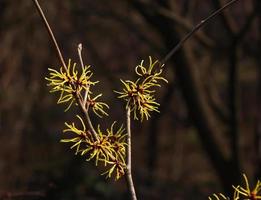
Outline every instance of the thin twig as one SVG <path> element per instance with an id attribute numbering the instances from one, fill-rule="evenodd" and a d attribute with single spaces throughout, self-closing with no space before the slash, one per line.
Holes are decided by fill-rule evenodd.
<path id="1" fill-rule="evenodd" d="M 82 97 L 81 99 L 78 93 L 74 95 L 76 96 L 75 97 L 76 101 L 79 106 L 80 110 L 84 116 L 86 118 L 84 118 L 86 125 L 87 123 L 89 127 L 91 131 L 91 132 L 93 135 L 96 141 L 99 141 L 99 137 L 97 133 L 94 128 L 91 120 L 87 109 L 86 110 L 84 103 L 83 105 Z"/>
<path id="2" fill-rule="evenodd" d="M 99 141 L 99 137 L 93 126 L 92 122 L 89 115 L 88 111 L 85 111 L 84 114 L 88 124 L 94 136 L 96 141 Z"/>
<path id="3" fill-rule="evenodd" d="M 165 63 L 179 50 L 188 39 L 192 36 L 201 28 L 205 25 L 212 19 L 220 13 L 225 9 L 229 7 L 233 4 L 240 0 L 232 0 L 226 4 L 222 7 L 214 12 L 209 16 L 203 20 L 192 29 L 189 33 L 185 35 L 183 39 L 181 39 L 179 43 L 168 53 L 160 63 Z"/>
<path id="4" fill-rule="evenodd" d="M 127 108 L 126 114 L 127 132 L 127 146 L 128 144 L 127 151 L 127 159 L 126 157 L 127 162 L 126 164 L 127 166 L 125 171 L 126 175 L 125 176 L 127 183 L 128 189 L 130 193 L 131 197 L 132 200 L 137 200 L 135 189 L 132 177 L 132 173 L 131 158 L 131 122 L 130 117 L 131 119 L 131 113 L 130 108 Z"/>
<path id="5" fill-rule="evenodd" d="M 87 83 L 86 85 L 87 89 L 85 90 L 84 99 L 82 100 L 79 98 L 79 95 L 77 95 L 78 97 L 77 97 L 79 102 L 77 103 L 80 104 L 81 109 L 85 117 L 86 121 L 90 128 L 96 140 L 98 141 L 99 139 L 98 135 L 94 128 L 88 112 L 89 108 L 89 104 L 86 106 L 88 94 L 89 92 L 89 87 L 90 87 Z M 82 69 L 84 68 L 84 63 L 82 57 L 82 46 L 81 42 L 78 46 L 78 54 Z"/>
<path id="6" fill-rule="evenodd" d="M 236 32 L 236 25 L 229 15 L 227 14 L 229 13 L 223 12 L 220 14 L 220 18 L 223 24 L 225 29 L 226 29 L 228 34 L 232 37 L 233 37 Z M 214 5 L 212 5 L 216 8 L 214 9 L 217 9 L 221 7 L 222 7 L 222 0 L 212 0 L 212 1 Z"/>
<path id="7" fill-rule="evenodd" d="M 158 8 L 157 10 L 159 14 L 168 18 L 175 22 L 175 24 L 177 24 L 186 31 L 190 31 L 193 27 L 193 26 L 187 19 L 182 16 L 179 15 L 172 11 L 165 8 Z M 205 32 L 198 32 L 195 36 L 201 44 L 202 44 L 210 48 L 211 48 L 215 46 L 215 42 L 205 34 L 203 33 Z"/>
<path id="8" fill-rule="evenodd" d="M 78 53 L 79 59 L 83 70 L 84 66 L 84 63 L 82 57 L 82 44 L 80 44 L 82 43 L 78 44 Z M 90 87 L 88 83 L 86 83 L 86 87 L 87 89 L 85 91 L 83 103 L 84 107 L 85 106 L 87 102 L 87 99 L 89 91 L 89 87 Z M 86 110 L 87 108 L 87 112 L 89 107 L 87 104 Z"/>
<path id="9" fill-rule="evenodd" d="M 78 54 L 79 58 L 82 68 L 84 68 L 84 63 L 82 57 L 82 45 L 80 42 L 78 45 Z"/>
<path id="10" fill-rule="evenodd" d="M 55 37 L 49 24 L 45 16 L 44 12 L 43 12 L 39 3 L 38 0 L 33 0 L 34 3 L 44 23 L 51 39 L 52 39 L 53 43 L 55 46 L 56 50 L 58 54 L 58 56 L 61 62 L 63 67 L 64 67 L 65 71 L 67 71 L 66 65 L 62 54 L 58 44 Z"/>

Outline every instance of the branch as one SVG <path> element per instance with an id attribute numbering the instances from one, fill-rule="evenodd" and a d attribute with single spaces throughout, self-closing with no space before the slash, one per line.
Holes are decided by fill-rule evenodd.
<path id="1" fill-rule="evenodd" d="M 222 7 L 211 14 L 211 15 L 204 19 L 191 30 L 191 32 L 187 33 L 180 41 L 163 59 L 161 62 L 161 63 L 165 63 L 180 49 L 187 40 L 191 37 L 201 28 L 205 25 L 212 19 L 222 12 L 224 10 L 229 7 L 233 4 L 240 0 L 232 0 L 226 4 Z"/>
<path id="2" fill-rule="evenodd" d="M 89 110 L 89 103 L 87 102 L 89 90 L 90 85 L 87 84 L 86 87 L 88 88 L 85 91 L 84 98 L 83 100 L 80 98 L 78 94 L 76 94 L 77 98 L 79 102 L 77 103 L 79 104 L 84 115 L 87 123 L 89 126 L 96 140 L 99 140 L 99 137 L 93 126 L 92 122 L 90 118 L 88 110 Z M 84 68 L 84 63 L 82 57 L 82 44 L 79 44 L 78 47 L 78 54 L 79 58 L 82 68 Z"/>
<path id="3" fill-rule="evenodd" d="M 80 44 L 82 43 L 78 44 L 78 54 L 79 58 L 82 68 L 84 68 L 84 63 L 82 57 L 82 44 Z M 88 96 L 89 90 L 90 85 L 88 84 L 86 84 L 87 89 L 85 91 L 83 103 L 84 107 L 86 105 Z M 87 110 L 88 112 L 88 108 L 87 106 Z"/>
<path id="4" fill-rule="evenodd" d="M 222 22 L 224 26 L 228 33 L 229 34 L 232 36 L 236 33 L 236 26 L 232 20 L 230 18 L 227 13 L 223 12 L 220 15 Z M 221 0 L 212 0 L 213 3 L 215 8 L 216 9 L 220 8 L 222 5 L 222 4 Z"/>
<path id="5" fill-rule="evenodd" d="M 130 193 L 131 197 L 132 200 L 137 200 L 134 184 L 132 178 L 132 174 L 131 157 L 131 120 L 130 122 L 131 115 L 130 117 L 131 113 L 130 108 L 127 108 L 126 116 L 127 130 L 127 160 L 125 173 L 126 173 L 125 177 L 127 182 L 128 189 Z"/>
<path id="6" fill-rule="evenodd" d="M 177 24 L 181 26 L 181 27 L 187 31 L 191 31 L 189 30 L 193 29 L 193 25 L 187 20 L 184 17 L 180 16 L 169 10 L 164 8 L 160 8 L 156 10 L 158 11 L 158 13 L 172 20 Z M 199 33 L 194 36 L 199 40 L 200 44 L 201 43 L 205 46 L 210 47 L 210 48 L 214 46 L 215 44 L 216 43 L 205 34 L 202 32 L 197 32 Z"/>
<path id="7" fill-rule="evenodd" d="M 59 58 L 61 62 L 63 67 L 64 67 L 65 71 L 67 71 L 66 69 L 66 65 L 62 54 L 58 44 L 55 37 L 49 24 L 46 18 L 44 13 L 43 12 L 39 3 L 38 0 L 33 0 L 34 3 L 44 23 L 49 35 L 52 40 L 53 44 L 54 44 Z"/>

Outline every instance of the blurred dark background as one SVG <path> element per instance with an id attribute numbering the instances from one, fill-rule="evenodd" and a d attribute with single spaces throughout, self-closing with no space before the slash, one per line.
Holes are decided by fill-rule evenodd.
<path id="1" fill-rule="evenodd" d="M 192 37 L 166 64 L 166 75 L 169 81 L 169 85 L 164 85 L 158 95 L 161 113 L 152 115 L 151 119 L 141 124 L 135 120 L 133 124 L 133 173 L 139 199 L 205 199 L 214 192 L 231 192 L 231 185 L 238 185 L 242 179 L 242 172 L 246 173 L 252 183 L 261 175 L 261 50 L 261 0 L 241 0 L 213 20 Z M 10 197 L 17 199 L 128 199 L 124 178 L 116 182 L 99 175 L 102 170 L 96 168 L 92 162 L 86 162 L 83 157 L 74 156 L 68 145 L 58 142 L 63 136 L 62 131 L 65 122 L 74 120 L 76 110 L 65 113 L 63 105 L 56 105 L 57 96 L 49 93 L 45 79 L 48 67 L 59 68 L 60 64 L 48 35 L 32 1 L 24 0 L 0 0 L 0 7 L 0 152 L 0 199 Z M 119 78 L 131 78 L 135 67 L 141 60 L 152 56 L 157 59 L 162 59 L 177 42 L 199 22 L 228 1 L 222 0 L 101 0 L 97 1 L 85 0 L 72 1 L 68 0 L 40 1 L 55 34 L 66 59 L 71 58 L 78 63 L 77 50 L 78 43 L 82 43 L 85 63 L 92 65 L 95 79 L 100 81 L 96 92 L 102 92 L 104 100 L 110 105 L 109 118 L 95 119 L 95 124 L 100 123 L 104 128 L 115 120 L 124 123 L 124 106 L 111 91 L 120 88 Z"/>

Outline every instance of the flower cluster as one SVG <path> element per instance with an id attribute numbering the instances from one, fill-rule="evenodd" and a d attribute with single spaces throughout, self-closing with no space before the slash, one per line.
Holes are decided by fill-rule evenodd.
<path id="1" fill-rule="evenodd" d="M 103 115 L 109 115 L 103 109 L 108 108 L 108 104 L 95 100 L 102 95 L 100 94 L 92 99 L 91 95 L 92 93 L 90 87 L 98 83 L 98 81 L 93 81 L 91 80 L 93 73 L 89 70 L 91 66 L 81 66 L 81 74 L 76 67 L 76 63 L 71 63 L 70 59 L 66 67 L 61 67 L 59 71 L 48 67 L 49 73 L 49 77 L 46 77 L 46 80 L 50 83 L 46 84 L 52 88 L 49 92 L 59 92 L 60 96 L 57 102 L 59 104 L 68 103 L 67 108 L 64 110 L 67 111 L 79 98 L 82 102 L 86 93 L 87 95 L 86 104 L 85 106 L 91 108 L 96 115 L 100 117 Z"/>
<path id="2" fill-rule="evenodd" d="M 159 64 L 158 60 L 154 61 L 149 56 L 149 65 L 145 68 L 143 59 L 140 64 L 136 66 L 135 70 L 137 77 L 136 81 L 125 80 L 125 81 L 121 80 L 123 87 L 123 91 L 114 91 L 119 94 L 118 98 L 123 98 L 126 102 L 126 109 L 129 108 L 133 111 L 134 115 L 134 119 L 139 119 L 138 114 L 139 114 L 141 121 L 145 118 L 148 119 L 150 116 L 150 112 L 154 111 L 159 112 L 158 108 L 159 106 L 154 96 L 155 90 L 152 88 L 156 87 L 160 87 L 159 81 L 163 81 L 167 82 L 167 80 L 162 77 L 163 67 L 164 65 Z"/>
<path id="3" fill-rule="evenodd" d="M 96 140 L 91 133 L 91 131 L 87 129 L 81 117 L 77 116 L 82 124 L 82 128 L 77 128 L 74 123 L 71 124 L 65 123 L 66 127 L 63 132 L 71 132 L 74 136 L 68 139 L 62 139 L 61 142 L 67 142 L 72 143 L 71 149 L 75 149 L 75 154 L 79 154 L 82 156 L 86 156 L 86 160 L 89 161 L 94 159 L 96 166 L 100 163 L 105 167 L 108 167 L 108 170 L 103 173 L 107 175 L 107 177 L 111 177 L 115 171 L 115 178 L 116 180 L 125 174 L 125 167 L 126 169 L 125 158 L 126 148 L 127 144 L 125 142 L 126 138 L 126 134 L 124 134 L 124 130 L 122 126 L 118 129 L 114 131 L 115 122 L 112 124 L 110 129 L 107 129 L 105 133 L 101 130 L 99 125 L 97 129 L 99 138 L 100 139 Z"/>
<path id="4" fill-rule="evenodd" d="M 256 200 L 261 199 L 261 182 L 259 179 L 257 182 L 255 188 L 251 190 L 249 186 L 249 182 L 245 174 L 243 174 L 244 179 L 245 183 L 245 187 L 243 187 L 239 185 L 235 187 L 236 186 L 233 186 L 234 190 L 233 200 L 252 200 Z M 216 200 L 222 200 L 220 199 L 226 200 L 230 200 L 230 198 L 220 193 L 219 195 L 213 194 Z M 209 196 L 209 200 L 212 200 L 211 196 L 210 198 Z"/>
<path id="5" fill-rule="evenodd" d="M 70 133 L 72 137 L 66 139 L 62 139 L 61 142 L 72 143 L 71 148 L 75 150 L 75 154 L 85 156 L 87 161 L 94 160 L 96 165 L 102 163 L 107 169 L 104 174 L 106 174 L 110 178 L 115 171 L 115 178 L 118 179 L 125 173 L 126 164 L 125 163 L 125 149 L 126 147 L 124 130 L 122 126 L 118 130 L 114 130 L 115 123 L 112 124 L 111 128 L 102 133 L 99 125 L 96 131 L 93 127 L 91 120 L 89 116 L 89 111 L 91 111 L 99 117 L 108 116 L 106 110 L 110 107 L 99 99 L 103 94 L 93 95 L 92 88 L 99 81 L 93 81 L 91 80 L 93 73 L 89 70 L 90 66 L 82 66 L 80 72 L 76 67 L 76 62 L 72 65 L 69 59 L 68 65 L 60 68 L 60 70 L 49 69 L 49 77 L 45 78 L 49 82 L 48 84 L 51 88 L 50 92 L 58 92 L 60 95 L 57 104 L 68 103 L 66 111 L 74 104 L 79 106 L 85 118 L 83 119 L 77 115 L 77 117 L 81 123 L 82 127 L 80 128 L 74 123 L 65 123 L 66 128 L 62 131 L 65 133 Z"/>
<path id="6" fill-rule="evenodd" d="M 106 111 L 109 107 L 107 104 L 99 100 L 102 95 L 103 94 L 93 95 L 92 86 L 96 85 L 99 81 L 93 81 L 92 78 L 93 74 L 90 70 L 90 66 L 84 66 L 80 55 L 80 59 L 82 66 L 81 71 L 77 70 L 76 63 L 71 64 L 71 60 L 69 60 L 68 65 L 61 67 L 59 71 L 53 69 L 49 69 L 49 77 L 45 78 L 49 82 L 48 84 L 51 88 L 51 92 L 58 92 L 60 96 L 57 102 L 59 104 L 66 103 L 67 104 L 66 112 L 74 104 L 79 106 L 84 116 L 84 119 L 77 115 L 78 118 L 81 124 L 81 128 L 74 123 L 65 123 L 66 128 L 62 131 L 65 133 L 70 133 L 69 137 L 61 140 L 61 142 L 70 143 L 76 155 L 80 155 L 85 157 L 87 161 L 94 160 L 96 165 L 101 165 L 107 170 L 102 174 L 111 177 L 114 175 L 116 180 L 124 175 L 127 167 L 125 162 L 126 156 L 126 146 L 127 148 L 126 137 L 123 127 L 115 129 L 115 121 L 107 131 L 102 131 L 99 125 L 94 129 L 89 114 L 90 110 L 99 117 L 106 116 L 108 115 Z M 130 109 L 134 114 L 134 119 L 148 119 L 150 116 L 150 112 L 154 111 L 159 112 L 158 109 L 159 105 L 154 96 L 155 92 L 154 87 L 160 87 L 159 81 L 168 81 L 162 77 L 163 67 L 158 61 L 152 61 L 151 57 L 149 57 L 149 65 L 145 67 L 143 60 L 135 69 L 137 77 L 136 81 L 125 80 L 125 81 L 121 80 L 123 87 L 123 91 L 118 92 L 119 97 L 127 101 L 126 108 Z"/>

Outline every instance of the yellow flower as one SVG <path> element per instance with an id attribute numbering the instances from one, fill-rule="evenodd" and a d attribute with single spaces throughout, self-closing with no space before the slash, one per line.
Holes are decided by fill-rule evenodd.
<path id="1" fill-rule="evenodd" d="M 160 104 L 155 101 L 155 97 L 154 99 L 153 96 L 147 95 L 139 102 L 138 110 L 140 114 L 141 118 L 141 121 L 143 121 L 144 117 L 148 120 L 149 116 L 150 118 L 150 113 L 148 113 L 154 111 L 159 112 L 158 107 Z M 134 116 L 136 116 L 136 113 L 134 113 Z"/>
<path id="2" fill-rule="evenodd" d="M 248 200 L 256 200 L 261 199 L 260 193 L 261 191 L 261 182 L 258 180 L 256 185 L 254 189 L 252 190 L 250 189 L 248 180 L 245 174 L 243 174 L 243 175 L 245 182 L 245 188 L 239 185 L 237 187 L 233 186 L 234 189 L 233 200 L 241 200 L 239 199 Z M 226 200 L 230 200 L 230 198 L 220 193 L 218 194 L 220 195 L 213 194 L 216 200 L 222 200 L 220 199 Z M 212 200 L 212 198 L 210 197 L 207 198 L 210 200 Z"/>
<path id="3" fill-rule="evenodd" d="M 115 171 L 115 180 L 117 180 L 122 176 L 124 175 L 124 169 L 126 168 L 125 159 L 125 154 L 126 150 L 125 149 L 127 145 L 125 141 L 126 139 L 126 134 L 123 134 L 124 130 L 122 126 L 117 130 L 115 132 L 114 127 L 114 126 L 116 122 L 114 122 L 111 126 L 111 128 L 106 130 L 106 135 L 105 133 L 104 135 L 98 126 L 98 131 L 100 139 L 100 141 L 89 145 L 91 146 L 83 151 L 83 154 L 87 153 L 91 154 L 87 160 L 89 160 L 93 158 L 95 158 L 95 162 L 97 166 L 98 162 L 103 162 L 104 166 L 108 166 L 108 170 L 101 174 L 104 175 L 108 175 L 105 177 L 110 178 Z"/>
<path id="4" fill-rule="evenodd" d="M 138 77 L 135 81 L 127 80 L 125 81 L 121 80 L 123 87 L 122 91 L 114 91 L 119 94 L 118 98 L 124 99 L 127 103 L 126 104 L 126 109 L 129 107 L 134 114 L 134 119 L 139 119 L 138 114 L 139 114 L 141 121 L 145 118 L 148 119 L 150 116 L 150 112 L 154 111 L 159 112 L 158 108 L 159 106 L 154 97 L 155 90 L 153 88 L 162 86 L 157 82 L 160 80 L 167 82 L 167 80 L 161 76 L 163 71 L 163 65 L 155 65 L 158 63 L 157 59 L 154 63 L 150 57 L 149 57 L 150 62 L 148 67 L 144 67 L 143 62 L 145 61 L 141 61 L 140 65 L 139 65 L 134 69 Z"/>
<path id="5" fill-rule="evenodd" d="M 57 102 L 59 104 L 64 103 L 68 103 L 68 105 L 65 111 L 67 111 L 75 101 L 75 96 L 77 93 L 80 97 L 82 91 L 89 90 L 89 85 L 94 85 L 98 82 L 94 82 L 90 80 L 93 74 L 92 73 L 89 69 L 90 66 L 86 66 L 82 67 L 80 76 L 79 72 L 76 68 L 76 64 L 75 62 L 71 68 L 71 61 L 70 59 L 66 68 L 66 70 L 62 66 L 59 71 L 49 68 L 48 67 L 49 72 L 50 70 L 49 77 L 46 77 L 46 80 L 49 81 L 48 86 L 52 87 L 53 88 L 49 91 L 52 92 L 60 92 L 60 96 Z"/>
<path id="6" fill-rule="evenodd" d="M 115 171 L 115 180 L 117 180 L 122 177 L 125 173 L 126 164 L 124 162 L 120 162 L 116 159 L 112 161 L 107 162 L 112 166 L 109 169 L 103 173 L 102 174 L 102 175 L 106 175 L 106 178 L 110 178 Z"/>
<path id="7" fill-rule="evenodd" d="M 252 190 L 250 189 L 248 180 L 245 174 L 243 174 L 243 175 L 245 182 L 245 188 L 239 185 L 237 187 L 233 186 L 233 187 L 237 193 L 237 198 L 238 196 L 237 200 L 238 198 L 239 200 L 239 196 L 243 196 L 245 198 L 243 199 L 254 200 L 261 199 L 261 184 L 260 180 L 258 180 L 254 189 Z"/>
<path id="8" fill-rule="evenodd" d="M 122 125 L 115 133 L 114 129 L 114 125 L 117 123 L 115 121 L 111 126 L 111 128 L 109 129 L 107 129 L 107 136 L 106 134 L 107 139 L 110 143 L 110 144 L 114 150 L 114 151 L 116 155 L 115 157 L 119 157 L 123 162 L 125 160 L 126 146 L 127 146 L 126 139 L 127 134 L 124 134 L 124 129 Z"/>
<path id="9" fill-rule="evenodd" d="M 110 159 L 106 161 L 106 165 L 109 165 L 109 169 L 103 173 L 102 174 L 102 175 L 106 175 L 107 178 L 110 178 L 114 173 L 115 175 L 115 180 L 117 180 L 122 177 L 125 173 L 126 163 L 125 164 L 126 148 L 127 144 L 126 141 L 125 143 L 127 134 L 123 134 L 124 132 L 123 126 L 122 126 L 116 131 L 114 131 L 114 125 L 117 123 L 115 122 L 111 125 L 111 129 L 107 129 L 107 133 L 106 137 L 107 139 L 110 143 L 114 153 L 113 152 L 113 157 L 110 157 Z"/>
<path id="10" fill-rule="evenodd" d="M 83 130 L 77 128 L 74 123 L 70 124 L 66 123 L 65 124 L 67 128 L 63 130 L 64 134 L 66 132 L 70 132 L 76 134 L 76 137 L 75 137 L 68 139 L 62 139 L 61 142 L 63 142 L 68 143 L 66 142 L 74 143 L 71 147 L 71 149 L 76 148 L 76 150 L 75 154 L 78 154 L 81 150 L 82 145 L 88 143 L 89 143 L 94 140 L 93 139 L 91 134 L 87 129 L 86 131 L 86 127 L 81 117 L 77 115 L 77 116 L 81 123 L 83 127 Z"/>
<path id="11" fill-rule="evenodd" d="M 126 105 L 126 109 L 129 108 L 134 112 L 134 119 L 139 119 L 137 113 L 139 113 L 142 122 L 144 118 L 144 116 L 147 120 L 150 116 L 150 112 L 154 111 L 159 112 L 158 107 L 159 107 L 159 103 L 157 103 L 155 97 L 154 99 L 153 93 L 155 92 L 154 90 L 150 90 L 150 87 L 138 84 L 139 78 L 138 81 L 134 82 L 130 81 L 125 81 L 121 80 L 122 84 L 123 83 L 124 87 L 122 92 L 114 91 L 119 94 L 121 95 L 117 97 L 123 99 L 127 102 Z"/>
<path id="12" fill-rule="evenodd" d="M 101 139 L 98 141 L 92 142 L 88 142 L 90 143 L 86 145 L 86 148 L 81 151 L 81 154 L 82 156 L 88 153 L 87 158 L 86 160 L 89 161 L 93 159 L 94 157 L 95 161 L 95 162 L 96 167 L 100 161 L 103 161 L 106 166 L 111 157 L 113 157 L 113 152 L 112 152 L 110 147 L 109 146 L 108 141 L 104 140 L 105 139 Z"/>
<path id="13" fill-rule="evenodd" d="M 144 60 L 142 60 L 140 64 L 137 67 L 136 65 L 135 71 L 138 76 L 142 77 L 151 81 L 155 83 L 157 83 L 157 80 L 162 80 L 166 82 L 169 82 L 166 79 L 161 76 L 163 72 L 163 70 L 164 64 L 160 64 L 157 59 L 154 63 L 150 55 L 149 57 L 149 65 L 148 67 L 144 67 L 143 64 L 144 64 Z"/>
<path id="14" fill-rule="evenodd" d="M 102 94 L 97 95 L 96 97 L 92 98 L 88 94 L 87 106 L 92 109 L 92 110 L 98 117 L 102 118 L 102 115 L 104 115 L 108 116 L 107 112 L 105 111 L 106 107 L 108 110 L 109 106 L 105 103 L 100 101 L 97 101 L 98 98 L 102 96 Z"/>
<path id="15" fill-rule="evenodd" d="M 95 159 L 95 163 L 97 166 L 99 162 L 103 162 L 104 165 L 107 166 L 107 164 L 111 164 L 111 162 L 116 160 L 121 162 L 124 163 L 125 157 L 125 147 L 126 145 L 125 140 L 126 134 L 123 134 L 124 129 L 121 126 L 115 133 L 114 128 L 114 127 L 115 121 L 110 128 L 111 129 L 107 129 L 107 133 L 103 133 L 100 128 L 100 126 L 98 126 L 97 131 L 99 135 L 99 140 L 93 142 L 88 140 L 88 144 L 86 144 L 85 148 L 81 150 L 81 155 L 83 155 L 87 154 L 87 161 L 92 160 L 93 158 Z"/>

